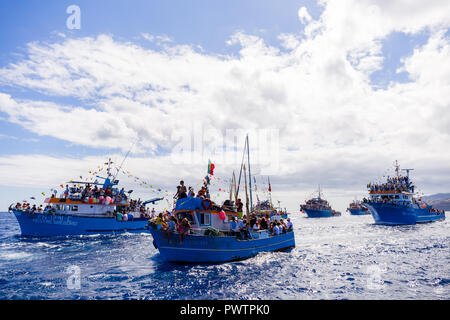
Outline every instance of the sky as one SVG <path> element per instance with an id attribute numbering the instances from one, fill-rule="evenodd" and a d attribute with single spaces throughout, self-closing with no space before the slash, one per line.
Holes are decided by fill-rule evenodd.
<path id="1" fill-rule="evenodd" d="M 380 181 L 392 173 L 395 159 L 404 168 L 415 168 L 410 173 L 421 194 L 450 192 L 450 1 L 323 0 L 171 1 L 19 1 L 5 0 L 0 2 L 0 210 L 6 210 L 9 204 L 34 197 L 38 203 L 70 180 L 91 181 L 105 172 L 105 162 L 111 157 L 114 168 L 121 166 L 117 177 L 135 196 L 144 199 L 165 196 L 158 208 L 169 207 L 180 179 L 197 190 L 205 177 L 209 159 L 216 165 L 211 187 L 213 198 L 220 202 L 226 198 L 232 171 L 239 173 L 245 136 L 249 133 L 252 183 L 256 183 L 253 198 L 268 199 L 268 176 L 271 183 L 273 199 L 293 212 L 320 187 L 324 196 L 336 210 L 344 211 L 351 200 L 367 196 L 366 183 Z M 74 5 L 79 11 L 70 10 Z"/>

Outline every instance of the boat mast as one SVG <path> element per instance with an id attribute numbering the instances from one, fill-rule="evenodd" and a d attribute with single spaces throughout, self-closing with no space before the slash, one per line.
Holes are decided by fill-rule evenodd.
<path id="1" fill-rule="evenodd" d="M 249 185 L 250 203 L 250 207 L 251 211 L 253 211 L 252 200 L 252 194 L 251 177 L 250 163 L 249 152 L 249 148 L 248 133 L 246 137 L 247 153 L 248 163 Z"/>
<path id="2" fill-rule="evenodd" d="M 410 189 L 410 185 L 409 174 L 410 171 L 415 170 L 411 168 L 406 168 L 408 169 L 403 169 L 401 170 L 406 171 L 407 175 L 407 185 L 408 189 Z"/>
<path id="3" fill-rule="evenodd" d="M 248 195 L 247 180 L 246 169 L 245 164 L 243 167 L 244 173 L 245 187 L 246 201 L 247 217 L 249 217 L 249 212 L 250 214 L 249 207 L 249 199 Z"/>
<path id="4" fill-rule="evenodd" d="M 235 173 L 233 169 L 232 180 L 231 178 L 230 189 L 230 194 L 229 198 L 231 202 L 234 193 L 235 196 L 235 201 L 237 201 L 236 184 L 236 182 Z"/>
<path id="5" fill-rule="evenodd" d="M 269 198 L 271 206 L 273 206 L 272 201 L 271 192 L 270 179 L 268 175 L 268 184 L 270 189 L 269 192 Z"/>
<path id="6" fill-rule="evenodd" d="M 398 162 L 396 159 L 395 163 L 394 167 L 395 165 L 395 171 L 398 178 L 399 176 L 399 169 L 400 165 L 399 167 Z"/>
<path id="7" fill-rule="evenodd" d="M 126 154 L 120 165 L 117 169 L 117 171 L 113 178 L 113 182 L 115 180 L 121 169 L 124 163 L 134 146 L 137 142 L 139 138 L 138 137 Z"/>
<path id="8" fill-rule="evenodd" d="M 237 185 L 237 189 L 235 189 L 235 197 L 237 201 L 240 185 L 241 179 L 243 167 L 244 167 L 245 151 L 247 144 L 247 140 L 245 140 L 245 144 L 244 146 L 242 159 L 238 182 Z M 244 174 L 246 174 L 245 172 Z"/>

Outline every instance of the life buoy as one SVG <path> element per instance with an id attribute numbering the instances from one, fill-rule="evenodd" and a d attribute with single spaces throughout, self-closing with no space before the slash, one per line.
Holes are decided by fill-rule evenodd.
<path id="1" fill-rule="evenodd" d="M 209 199 L 206 199 L 202 200 L 202 207 L 206 210 L 208 210 L 212 208 L 212 201 Z M 209 202 L 209 206 L 205 206 L 205 202 Z"/>
<path id="2" fill-rule="evenodd" d="M 222 209 L 219 213 L 219 217 L 222 221 L 226 219 L 226 215 L 224 211 Z"/>

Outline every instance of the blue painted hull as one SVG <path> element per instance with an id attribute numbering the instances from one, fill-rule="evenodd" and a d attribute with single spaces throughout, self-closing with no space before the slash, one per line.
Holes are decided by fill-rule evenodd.
<path id="1" fill-rule="evenodd" d="M 249 240 L 239 240 L 235 237 L 229 236 L 219 236 L 187 235 L 180 245 L 179 234 L 170 234 L 170 243 L 162 231 L 151 228 L 149 230 L 154 239 L 154 245 L 158 248 L 163 259 L 170 262 L 193 263 L 218 263 L 239 260 L 254 256 L 261 252 L 282 251 L 290 248 L 295 247 L 294 232 L 290 232 L 278 236 Z"/>
<path id="2" fill-rule="evenodd" d="M 445 219 L 445 213 L 438 214 L 434 212 L 431 212 L 427 209 L 403 206 L 395 206 L 391 204 L 373 203 L 365 205 L 368 207 L 374 219 L 376 224 L 391 225 L 409 225 L 418 223 L 422 223 L 436 221 Z"/>
<path id="3" fill-rule="evenodd" d="M 146 232 L 145 226 L 149 220 L 144 218 L 134 219 L 130 221 L 118 221 L 112 217 L 92 217 L 71 215 L 45 214 L 38 214 L 30 215 L 29 213 L 15 210 L 12 210 L 20 226 L 22 236 L 30 236 L 43 237 L 77 235 L 104 234 L 110 234 L 126 232 Z"/>
<path id="4" fill-rule="evenodd" d="M 332 217 L 333 215 L 331 210 L 323 210 L 307 209 L 303 209 L 304 213 L 305 211 L 307 215 L 309 218 L 319 218 L 328 217 Z"/>
<path id="5" fill-rule="evenodd" d="M 356 210 L 352 210 L 348 209 L 349 213 L 352 215 L 368 215 L 372 214 L 368 210 L 366 211 L 358 209 Z"/>

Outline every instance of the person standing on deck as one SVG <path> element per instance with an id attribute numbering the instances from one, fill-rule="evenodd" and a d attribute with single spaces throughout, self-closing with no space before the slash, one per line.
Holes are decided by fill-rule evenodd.
<path id="1" fill-rule="evenodd" d="M 187 196 L 187 190 L 185 184 L 184 186 L 184 181 L 180 181 L 180 186 L 177 187 L 177 192 L 176 196 L 178 200 L 179 199 L 186 198 Z"/>
<path id="2" fill-rule="evenodd" d="M 243 212 L 243 204 L 240 198 L 238 198 L 236 202 L 237 212 L 239 213 Z"/>

